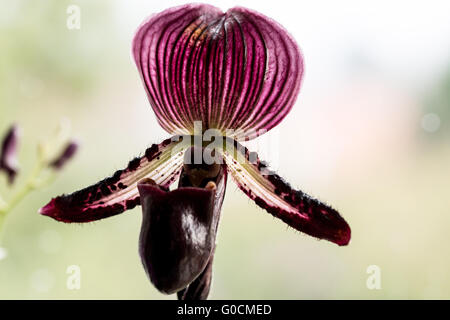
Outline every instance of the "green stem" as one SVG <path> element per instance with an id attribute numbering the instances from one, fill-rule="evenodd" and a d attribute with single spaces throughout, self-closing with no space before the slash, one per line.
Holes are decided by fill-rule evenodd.
<path id="1" fill-rule="evenodd" d="M 67 123 L 61 123 L 60 127 L 53 140 L 46 143 L 40 143 L 38 146 L 38 160 L 26 183 L 18 190 L 13 195 L 9 202 L 5 202 L 0 195 L 0 245 L 2 241 L 3 230 L 5 229 L 5 224 L 8 214 L 30 193 L 36 189 L 46 186 L 54 182 L 57 173 L 53 170 L 50 176 L 45 179 L 46 180 L 40 179 L 43 171 L 49 168 L 48 160 L 52 150 L 52 144 L 59 145 L 64 140 L 68 139 L 69 128 Z"/>
<path id="2" fill-rule="evenodd" d="M 33 190 L 36 188 L 36 180 L 38 176 L 39 176 L 44 166 L 42 163 L 38 163 L 34 169 L 28 180 L 13 196 L 3 211 L 6 214 L 10 212 L 21 200 Z"/>
<path id="3" fill-rule="evenodd" d="M 37 180 L 45 166 L 43 161 L 38 162 L 27 181 L 12 197 L 8 204 L 3 201 L 0 198 L 0 243 L 1 243 L 4 226 L 7 216 L 27 195 L 41 185 L 37 183 Z M 47 180 L 51 182 L 51 179 Z"/>

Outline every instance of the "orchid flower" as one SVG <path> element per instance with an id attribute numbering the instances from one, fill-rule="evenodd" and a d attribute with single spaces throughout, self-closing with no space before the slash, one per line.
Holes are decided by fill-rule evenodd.
<path id="1" fill-rule="evenodd" d="M 132 52 L 150 103 L 160 125 L 173 136 L 148 148 L 142 156 L 131 161 L 126 168 L 91 186 L 71 194 L 56 197 L 40 210 L 42 214 L 63 222 L 88 222 L 114 216 L 141 204 L 143 215 L 139 250 L 144 267 L 152 283 L 163 293 L 178 293 L 179 299 L 205 299 L 210 287 L 216 235 L 228 173 L 242 191 L 259 206 L 295 229 L 319 239 L 325 239 L 340 245 L 348 244 L 351 232 L 349 226 L 336 210 L 299 190 L 295 190 L 279 176 L 268 169 L 267 165 L 239 142 L 255 138 L 279 124 L 293 107 L 299 91 L 303 72 L 303 59 L 296 42 L 281 25 L 269 18 L 249 9 L 236 7 L 224 12 L 207 4 L 190 4 L 169 9 L 149 17 L 138 29 L 132 44 Z M 206 145 L 212 139 L 205 136 L 209 130 L 214 130 L 223 142 Z M 178 188 L 171 191 L 169 187 L 178 179 Z M 205 155 L 212 157 L 214 161 L 206 161 Z"/>

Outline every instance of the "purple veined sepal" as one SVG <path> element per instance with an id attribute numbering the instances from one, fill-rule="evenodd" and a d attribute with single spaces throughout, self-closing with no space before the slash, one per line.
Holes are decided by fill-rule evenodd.
<path id="1" fill-rule="evenodd" d="M 227 172 L 225 164 L 199 165 L 190 165 L 184 164 L 180 178 L 178 188 L 172 191 L 165 190 L 150 180 L 145 180 L 138 184 L 141 200 L 143 218 L 141 230 L 139 251 L 144 268 L 150 280 L 158 290 L 166 294 L 177 293 L 179 299 L 198 300 L 207 298 L 210 288 L 212 272 L 212 265 L 217 229 L 220 217 L 221 208 L 225 193 L 227 178 Z M 192 178 L 200 174 L 204 175 L 204 179 Z"/>
<path id="2" fill-rule="evenodd" d="M 0 152 L 0 171 L 4 171 L 7 175 L 9 184 L 13 183 L 18 172 L 18 164 L 17 155 L 18 151 L 17 149 L 19 138 L 19 128 L 17 125 L 13 125 L 8 131 L 3 140 Z"/>
<path id="3" fill-rule="evenodd" d="M 237 141 L 227 138 L 227 149 L 222 153 L 229 172 L 240 189 L 260 207 L 264 209 L 293 228 L 314 237 L 327 240 L 342 246 L 349 243 L 351 236 L 351 230 L 348 224 L 340 215 L 337 211 L 326 204 L 298 190 L 294 189 L 278 175 L 268 169 L 267 165 L 259 159 L 256 153 L 251 152 Z"/>
<path id="4" fill-rule="evenodd" d="M 54 198 L 45 206 L 38 211 L 42 214 L 63 222 L 88 222 L 105 218 L 119 214 L 140 204 L 140 199 L 137 187 L 138 182 L 145 178 L 151 179 L 164 188 L 168 188 L 177 178 L 181 170 L 184 152 L 186 148 L 183 143 L 183 136 L 175 136 L 165 140 L 159 144 L 155 144 L 146 150 L 143 156 L 132 160 L 125 169 L 117 171 L 114 175 L 88 187 L 68 195 L 64 195 Z"/>
<path id="5" fill-rule="evenodd" d="M 298 95 L 303 73 L 303 58 L 295 41 L 283 27 L 273 20 L 257 12 L 245 8 L 235 7 L 224 13 L 219 9 L 207 4 L 189 4 L 166 10 L 158 14 L 153 15 L 140 26 L 134 38 L 132 52 L 146 90 L 148 98 L 161 126 L 170 133 L 192 134 L 194 121 L 201 121 L 204 129 L 215 128 L 224 132 L 230 129 L 237 131 L 263 133 L 277 125 L 290 111 Z M 254 138 L 240 135 L 231 137 L 237 139 Z"/>

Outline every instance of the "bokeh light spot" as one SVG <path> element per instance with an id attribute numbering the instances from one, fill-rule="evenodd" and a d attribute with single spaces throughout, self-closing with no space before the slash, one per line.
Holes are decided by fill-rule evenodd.
<path id="1" fill-rule="evenodd" d="M 437 114 L 433 113 L 427 113 L 422 117 L 421 121 L 421 125 L 424 130 L 431 133 L 438 131 L 440 127 L 441 123 L 440 117 Z"/>
<path id="2" fill-rule="evenodd" d="M 0 261 L 5 259 L 7 257 L 8 253 L 6 249 L 2 247 L 0 247 Z"/>
<path id="3" fill-rule="evenodd" d="M 55 280 L 54 276 L 53 275 L 49 270 L 45 269 L 39 269 L 32 273 L 32 274 L 30 278 L 30 285 L 32 289 L 38 292 L 43 293 L 47 292 L 53 287 Z"/>

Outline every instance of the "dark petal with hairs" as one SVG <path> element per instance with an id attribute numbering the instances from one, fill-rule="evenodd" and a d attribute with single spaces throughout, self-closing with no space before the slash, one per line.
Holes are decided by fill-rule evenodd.
<path id="1" fill-rule="evenodd" d="M 317 238 L 327 240 L 335 243 L 341 246 L 349 243 L 351 236 L 351 231 L 349 226 L 336 210 L 324 203 L 310 196 L 299 190 L 293 188 L 279 176 L 268 169 L 267 165 L 259 159 L 256 153 L 250 151 L 246 148 L 236 141 L 231 141 L 228 138 L 227 149 L 223 155 L 229 171 L 240 189 L 259 206 L 266 210 L 273 215 L 297 230 Z"/>
<path id="2" fill-rule="evenodd" d="M 117 171 L 114 175 L 91 186 L 71 194 L 57 197 L 53 199 L 39 211 L 42 214 L 64 222 L 88 222 L 105 218 L 121 213 L 127 210 L 131 209 L 140 204 L 140 200 L 137 185 L 138 182 L 145 178 L 151 179 L 157 184 L 167 189 L 176 179 L 180 173 L 183 162 L 184 149 L 178 148 L 182 143 L 182 138 L 177 136 L 170 139 L 170 138 L 157 145 L 155 144 L 148 148 L 143 156 L 132 160 L 125 169 Z"/>

